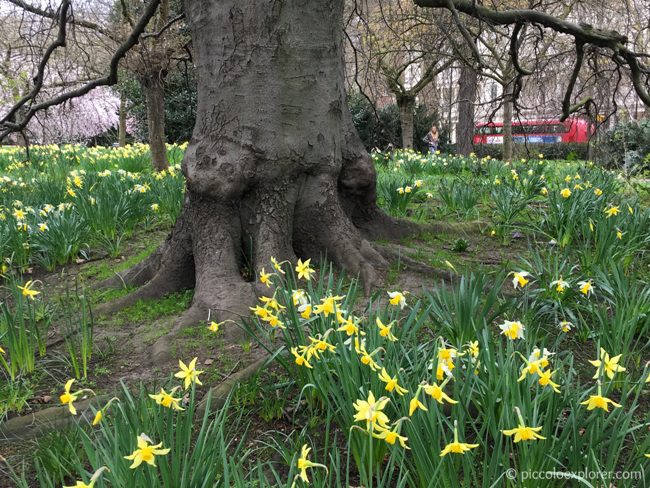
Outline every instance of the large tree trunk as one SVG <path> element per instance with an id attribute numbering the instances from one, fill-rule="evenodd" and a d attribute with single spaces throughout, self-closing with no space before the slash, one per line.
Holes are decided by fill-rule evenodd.
<path id="1" fill-rule="evenodd" d="M 511 82 L 504 86 L 504 91 L 503 95 L 504 99 L 503 106 L 503 161 L 511 161 L 513 157 L 513 140 L 512 131 L 513 109 L 513 83 Z"/>
<path id="2" fill-rule="evenodd" d="M 399 110 L 401 130 L 402 148 L 413 148 L 414 136 L 414 121 L 415 97 L 408 95 L 397 95 L 397 103 Z"/>
<path id="3" fill-rule="evenodd" d="M 121 304 L 191 286 L 195 288 L 193 306 L 187 315 L 189 322 L 207 318 L 208 308 L 218 317 L 245 312 L 260 290 L 243 278 L 244 257 L 252 257 L 254 270 L 269 266 L 270 257 L 294 262 L 297 257 L 317 259 L 324 257 L 362 277 L 367 287 L 377 283 L 387 263 L 365 237 L 395 237 L 411 230 L 387 217 L 376 206 L 374 167 L 355 129 L 345 100 L 344 85 L 342 27 L 343 0 L 326 0 L 318 2 L 261 0 L 186 0 L 186 15 L 192 31 L 198 86 L 197 120 L 182 166 L 187 182 L 186 203 L 172 234 L 150 260 L 121 276 L 128 283 L 146 284 Z"/>
<path id="4" fill-rule="evenodd" d="M 157 171 L 161 171 L 168 168 L 167 150 L 166 149 L 164 99 L 164 82 L 162 73 L 156 72 L 146 74 L 141 79 L 141 85 L 145 95 L 147 114 L 148 135 L 153 167 Z"/>
<path id="5" fill-rule="evenodd" d="M 463 63 L 460 69 L 459 86 L 457 102 L 458 102 L 458 120 L 456 134 L 456 150 L 458 154 L 468 156 L 473 150 L 473 138 L 475 130 L 475 105 L 477 93 L 478 76 L 476 71 L 470 66 Z"/>

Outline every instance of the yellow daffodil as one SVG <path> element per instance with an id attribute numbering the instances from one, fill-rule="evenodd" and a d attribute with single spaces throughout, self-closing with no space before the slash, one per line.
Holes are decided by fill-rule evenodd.
<path id="1" fill-rule="evenodd" d="M 284 275 L 286 273 L 285 272 L 282 268 L 281 263 L 278 262 L 275 257 L 271 257 L 271 262 L 275 270 L 279 273 Z"/>
<path id="2" fill-rule="evenodd" d="M 467 345 L 467 349 L 470 354 L 473 358 L 478 358 L 480 352 L 479 343 L 478 341 L 472 341 Z"/>
<path id="3" fill-rule="evenodd" d="M 409 391 L 398 384 L 398 379 L 397 375 L 391 377 L 387 372 L 385 368 L 382 368 L 379 374 L 379 378 L 382 382 L 386 383 L 385 390 L 389 392 L 394 391 L 400 395 L 403 395 Z"/>
<path id="4" fill-rule="evenodd" d="M 393 335 L 391 330 L 393 322 L 387 325 L 384 324 L 378 316 L 376 319 L 376 324 L 379 330 L 379 335 L 393 342 L 397 341 L 397 337 Z"/>
<path id="5" fill-rule="evenodd" d="M 358 399 L 354 402 L 353 406 L 357 412 L 354 416 L 354 420 L 358 422 L 366 422 L 366 428 L 368 431 L 372 431 L 376 425 L 383 428 L 388 429 L 388 425 L 389 419 L 383 411 L 390 399 L 386 397 L 381 397 L 376 400 L 374 394 L 370 390 L 367 400 Z"/>
<path id="6" fill-rule="evenodd" d="M 504 323 L 499 325 L 502 334 L 512 340 L 523 339 L 525 327 L 521 322 L 517 321 L 510 321 L 506 320 Z"/>
<path id="7" fill-rule="evenodd" d="M 563 188 L 560 193 L 563 198 L 568 199 L 571 195 L 572 193 L 570 189 L 568 188 Z"/>
<path id="8" fill-rule="evenodd" d="M 265 303 L 265 307 L 271 308 L 278 312 L 282 310 L 286 309 L 286 307 L 282 305 L 280 305 L 278 301 L 273 297 L 270 297 L 262 296 L 258 299 L 264 303 Z"/>
<path id="9" fill-rule="evenodd" d="M 592 395 L 585 401 L 580 403 L 582 405 L 586 405 L 589 411 L 593 410 L 597 408 L 603 409 L 605 412 L 609 412 L 608 403 L 615 407 L 620 409 L 621 405 L 608 398 L 604 397 L 600 395 Z"/>
<path id="10" fill-rule="evenodd" d="M 609 218 L 613 216 L 616 216 L 619 212 L 620 214 L 620 208 L 617 206 L 612 206 L 604 211 L 604 214 L 605 212 L 607 218 Z"/>
<path id="11" fill-rule="evenodd" d="M 310 267 L 311 258 L 303 262 L 300 258 L 298 261 L 295 270 L 298 275 L 298 279 L 304 278 L 309 281 L 311 279 L 311 275 L 316 271 Z"/>
<path id="12" fill-rule="evenodd" d="M 264 268 L 263 266 L 259 273 L 261 283 L 266 285 L 266 287 L 270 287 L 271 283 L 270 279 L 272 275 L 272 273 L 266 273 Z"/>
<path id="13" fill-rule="evenodd" d="M 169 448 L 161 449 L 162 445 L 162 442 L 158 444 L 154 445 L 152 440 L 144 434 L 140 434 L 137 439 L 137 448 L 131 455 L 123 457 L 134 462 L 130 465 L 130 469 L 135 469 L 140 466 L 144 462 L 154 467 L 155 467 L 155 456 L 160 456 L 168 454 L 170 450 Z"/>
<path id="14" fill-rule="evenodd" d="M 602 348 L 600 348 L 600 359 L 589 361 L 597 370 L 593 378 L 598 379 L 601 373 L 601 369 L 611 381 L 617 372 L 625 372 L 627 369 L 619 365 L 621 354 L 610 358 L 610 355 Z"/>
<path id="15" fill-rule="evenodd" d="M 526 364 L 522 370 L 520 377 L 518 378 L 518 382 L 523 381 L 527 375 L 541 374 L 543 368 L 541 365 L 541 360 L 527 361 L 526 359 Z"/>
<path id="16" fill-rule="evenodd" d="M 458 432 L 457 421 L 454 421 L 454 441 L 446 445 L 440 453 L 440 457 L 444 457 L 446 455 L 450 453 L 459 454 L 463 454 L 468 451 L 479 446 L 479 444 L 473 444 L 463 443 L 459 442 L 458 436 Z"/>
<path id="17" fill-rule="evenodd" d="M 102 410 L 98 410 L 96 413 L 92 422 L 92 425 L 95 426 L 100 423 L 103 418 L 103 414 Z"/>
<path id="18" fill-rule="evenodd" d="M 258 305 L 255 307 L 250 307 L 250 309 L 254 314 L 262 319 L 266 317 L 270 314 L 269 310 L 265 308 Z"/>
<path id="19" fill-rule="evenodd" d="M 281 321 L 277 315 L 271 314 L 269 314 L 261 320 L 266 321 L 272 328 L 286 329 L 283 322 Z"/>
<path id="20" fill-rule="evenodd" d="M 417 189 L 418 188 L 422 187 L 424 183 L 423 180 L 415 180 L 414 185 Z"/>
<path id="21" fill-rule="evenodd" d="M 599 188 L 595 188 L 594 190 L 594 194 L 598 197 L 602 195 L 603 193 L 603 191 Z"/>
<path id="22" fill-rule="evenodd" d="M 290 351 L 295 358 L 295 363 L 299 366 L 304 366 L 310 369 L 314 369 L 313 368 L 305 356 L 305 352 L 308 350 L 305 346 L 301 346 L 301 352 L 298 351 L 298 348 L 294 347 L 291 348 Z"/>
<path id="23" fill-rule="evenodd" d="M 514 271 L 510 273 L 514 276 L 512 282 L 515 289 L 519 287 L 523 288 L 531 281 L 526 278 L 531 275 L 527 271 L 522 271 L 516 272 Z"/>
<path id="24" fill-rule="evenodd" d="M 408 438 L 400 435 L 397 431 L 384 428 L 376 424 L 375 428 L 375 432 L 372 433 L 372 436 L 376 438 L 385 440 L 388 444 L 393 445 L 398 441 L 403 449 L 410 449 L 406 444 Z"/>
<path id="25" fill-rule="evenodd" d="M 202 383 L 199 379 L 198 376 L 204 372 L 202 371 L 196 371 L 196 363 L 198 358 L 195 357 L 187 366 L 182 360 L 179 360 L 179 366 L 181 370 L 174 375 L 177 378 L 184 380 L 184 388 L 187 389 L 193 383 L 198 385 L 202 385 Z"/>
<path id="26" fill-rule="evenodd" d="M 443 389 L 445 385 L 449 380 L 448 377 L 441 386 L 436 383 L 432 384 L 433 385 L 425 384 L 422 386 L 426 394 L 430 395 L 434 400 L 441 404 L 445 402 L 450 404 L 454 404 L 458 403 L 458 402 L 449 397 L 444 391 Z"/>
<path id="27" fill-rule="evenodd" d="M 76 379 L 71 379 L 66 382 L 64 389 L 64 393 L 60 395 L 59 399 L 62 405 L 68 405 L 69 412 L 73 415 L 77 415 L 77 410 L 73 404 L 78 398 L 82 394 L 87 391 L 92 393 L 92 390 L 87 389 L 83 389 L 73 393 L 71 392 L 71 388 Z"/>
<path id="28" fill-rule="evenodd" d="M 103 466 L 96 470 L 92 476 L 88 484 L 82 481 L 77 481 L 75 485 L 71 486 L 65 486 L 62 488 L 94 488 L 95 484 L 101 475 L 105 471 L 111 471 L 107 467 Z"/>
<path id="29" fill-rule="evenodd" d="M 571 322 L 564 320 L 559 323 L 560 330 L 561 329 L 563 333 L 568 333 L 574 326 Z"/>
<path id="30" fill-rule="evenodd" d="M 292 302 L 294 306 L 298 306 L 300 304 L 309 303 L 309 300 L 307 296 L 305 291 L 301 289 L 296 289 L 298 290 L 293 290 L 291 294 L 292 300 Z"/>
<path id="31" fill-rule="evenodd" d="M 356 323 L 349 317 L 343 321 L 341 326 L 336 330 L 339 331 L 344 332 L 349 336 L 351 336 L 359 333 L 359 329 Z"/>
<path id="32" fill-rule="evenodd" d="M 46 232 L 50 229 L 49 228 L 47 224 L 48 223 L 39 223 L 38 226 L 39 231 L 42 232 Z"/>
<path id="33" fill-rule="evenodd" d="M 308 338 L 311 343 L 311 347 L 313 347 L 316 351 L 321 352 L 329 351 L 330 352 L 335 352 L 336 346 L 327 342 L 327 337 L 332 329 L 328 330 L 322 338 L 321 338 L 319 333 L 318 337 L 313 337 L 309 336 Z"/>
<path id="34" fill-rule="evenodd" d="M 394 306 L 399 306 L 403 310 L 406 305 L 406 301 L 405 296 L 406 292 L 392 291 L 394 292 L 387 292 L 390 298 L 389 303 Z"/>
<path id="35" fill-rule="evenodd" d="M 422 387 L 421 385 L 417 390 L 415 396 L 410 400 L 409 405 L 409 416 L 413 415 L 417 409 L 420 409 L 424 411 L 428 411 L 427 407 L 419 400 L 419 397 Z"/>
<path id="36" fill-rule="evenodd" d="M 118 397 L 113 397 L 115 398 L 110 399 L 103 408 L 97 411 L 92 422 L 92 425 L 95 426 L 99 424 L 102 420 L 104 416 L 104 413 L 110 406 L 114 401 L 119 401 Z"/>
<path id="37" fill-rule="evenodd" d="M 322 464 L 314 463 L 308 460 L 308 456 L 311 449 L 306 445 L 302 445 L 301 454 L 297 462 L 297 466 L 300 472 L 298 476 L 301 480 L 308 484 L 309 483 L 309 479 L 307 475 L 307 469 L 320 468 L 324 469 L 327 473 L 328 468 Z"/>
<path id="38" fill-rule="evenodd" d="M 560 275 L 560 278 L 550 283 L 550 287 L 555 287 L 555 289 L 558 293 L 562 293 L 570 286 L 568 282 L 564 281 L 562 277 Z"/>
<path id="39" fill-rule="evenodd" d="M 623 236 L 623 232 L 619 229 L 617 229 L 616 234 L 616 236 L 618 240 L 622 240 Z"/>
<path id="40" fill-rule="evenodd" d="M 552 382 L 552 376 L 555 372 L 550 370 L 546 370 L 538 373 L 539 375 L 539 384 L 542 386 L 550 386 L 556 393 L 560 393 L 559 384 Z"/>
<path id="41" fill-rule="evenodd" d="M 519 425 L 515 428 L 507 430 L 502 430 L 502 433 L 507 436 L 514 436 L 514 442 L 517 443 L 521 441 L 535 440 L 540 439 L 546 439 L 537 432 L 541 431 L 542 427 L 529 427 L 525 426 L 525 423 L 521 414 L 519 407 L 515 407 L 515 411 L 519 421 Z"/>
<path id="42" fill-rule="evenodd" d="M 591 280 L 586 280 L 588 281 L 582 281 L 578 282 L 579 289 L 582 294 L 588 297 L 589 297 L 593 292 L 594 287 Z"/>
<path id="43" fill-rule="evenodd" d="M 29 280 L 23 285 L 25 286 L 18 286 L 18 290 L 19 288 L 22 292 L 22 295 L 29 298 L 33 300 L 36 295 L 40 294 L 41 293 L 37 291 L 32 289 L 33 284 L 34 286 L 34 282 L 33 280 Z"/>
<path id="44" fill-rule="evenodd" d="M 541 191 L 540 189 L 540 194 L 544 196 L 547 196 L 548 194 L 548 189 L 546 187 L 542 187 Z"/>
<path id="45" fill-rule="evenodd" d="M 355 351 L 360 357 L 360 361 L 365 365 L 369 366 L 373 371 L 378 371 L 379 367 L 375 361 L 373 360 L 372 356 L 376 351 L 370 354 L 368 352 L 365 347 L 365 340 L 359 341 L 358 337 L 355 337 L 354 341 L 355 347 Z"/>
<path id="46" fill-rule="evenodd" d="M 149 394 L 149 397 L 154 400 L 157 404 L 170 409 L 178 411 L 182 411 L 184 410 L 180 405 L 182 398 L 174 398 L 173 393 L 181 387 L 176 386 L 168 393 L 162 388 L 160 389 L 160 393 L 155 395 L 153 394 Z"/>
<path id="47" fill-rule="evenodd" d="M 507 436 L 514 436 L 514 442 L 517 443 L 521 441 L 535 440 L 540 439 L 544 440 L 546 438 L 538 434 L 539 431 L 541 431 L 542 427 L 528 427 L 522 424 L 517 427 L 512 429 L 506 430 L 502 430 L 502 433 Z"/>
<path id="48" fill-rule="evenodd" d="M 313 313 L 318 315 L 322 314 L 326 317 L 335 312 L 336 302 L 342 300 L 345 296 L 331 296 L 321 299 L 321 304 L 314 306 Z"/>

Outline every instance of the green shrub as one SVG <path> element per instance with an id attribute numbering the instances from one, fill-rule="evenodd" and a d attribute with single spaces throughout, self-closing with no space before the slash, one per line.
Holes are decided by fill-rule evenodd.
<path id="1" fill-rule="evenodd" d="M 588 160 L 588 143 L 555 143 L 553 144 L 514 144 L 513 156 L 518 159 L 521 158 L 537 158 L 539 154 L 543 154 L 545 159 L 554 160 L 564 159 L 571 160 Z M 480 144 L 474 146 L 474 152 L 480 157 L 489 156 L 495 159 L 503 159 L 503 146 L 500 144 Z"/>
<path id="2" fill-rule="evenodd" d="M 620 122 L 606 134 L 598 148 L 598 159 L 602 161 L 606 167 L 611 168 L 623 169 L 626 173 L 633 174 L 645 172 L 650 170 L 650 120 L 645 119 L 638 121 Z"/>

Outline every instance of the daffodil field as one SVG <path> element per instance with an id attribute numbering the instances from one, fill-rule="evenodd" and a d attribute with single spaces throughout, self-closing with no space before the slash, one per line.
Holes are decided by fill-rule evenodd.
<path id="1" fill-rule="evenodd" d="M 6 455 L 0 470 L 15 487 L 212 487 L 216 486 L 417 487 L 641 487 L 650 482 L 650 185 L 586 162 L 546 161 L 542 155 L 510 163 L 490 159 L 402 151 L 372 154 L 378 173 L 377 192 L 380 206 L 391 215 L 420 222 L 423 234 L 399 243 L 399 255 L 423 266 L 410 272 L 398 262 L 383 287 L 364 298 L 356 278 L 309 260 L 293 263 L 271 260 L 256 278 L 268 291 L 240 323 L 253 345 L 268 354 L 275 379 L 242 403 L 242 386 L 214 408 L 204 358 L 198 353 L 178 357 L 158 382 L 120 384 L 116 391 L 98 392 L 89 387 L 88 364 L 94 360 L 92 302 L 83 292 L 67 293 L 68 314 L 52 313 L 48 290 L 30 276 L 32 266 L 49 272 L 79 260 L 115 256 L 128 247 L 132 234 L 170 225 L 180 212 L 184 180 L 176 167 L 157 175 L 146 169 L 144 148 L 91 149 L 68 146 L 32 149 L 39 156 L 26 165 L 9 149 L 0 150 L 2 172 L 0 234 L 6 299 L 0 307 L 0 372 L 7 385 L 16 385 L 47 364 L 46 336 L 51 323 L 73 317 L 78 331 L 64 353 L 72 359 L 65 373 L 52 373 L 57 404 L 78 421 L 47 445 L 38 444 L 35 456 Z M 265 423 L 258 405 L 268 405 L 270 396 L 282 404 L 280 415 Z M 208 320 L 198 326 L 217 338 L 226 324 Z M 179 162 L 183 147 L 171 147 L 172 161 Z M 84 397 L 97 400 L 82 412 Z"/>

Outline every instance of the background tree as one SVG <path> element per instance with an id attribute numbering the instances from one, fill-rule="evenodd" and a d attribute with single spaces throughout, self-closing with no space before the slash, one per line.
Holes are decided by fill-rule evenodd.
<path id="1" fill-rule="evenodd" d="M 365 85 L 370 86 L 379 84 L 387 88 L 394 98 L 398 108 L 401 128 L 401 146 L 412 149 L 414 140 L 414 116 L 418 97 L 430 84 L 437 75 L 448 67 L 452 61 L 446 37 L 436 23 L 430 12 L 416 8 L 410 0 L 380 0 L 363 4 L 356 4 L 347 24 L 347 32 L 357 61 L 355 68 L 361 67 L 359 75 L 366 78 Z"/>
<path id="2" fill-rule="evenodd" d="M 167 76 L 171 66 L 180 57 L 187 58 L 185 49 L 189 41 L 185 35 L 180 21 L 183 20 L 181 1 L 161 0 L 160 5 L 150 23 L 151 33 L 143 35 L 136 48 L 131 50 L 126 57 L 124 67 L 137 81 L 144 100 L 144 105 L 146 109 L 147 133 L 151 154 L 153 167 L 159 171 L 168 168 L 165 126 L 166 115 L 165 106 L 165 85 Z M 136 0 L 119 0 L 111 17 L 116 30 L 120 31 L 122 38 L 135 27 L 135 20 L 146 5 Z"/>

